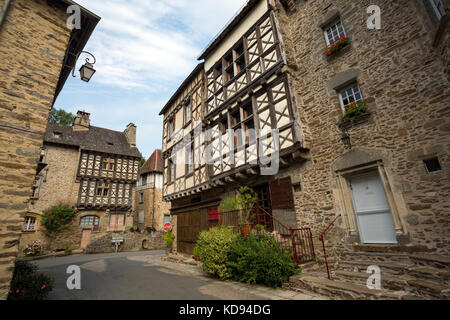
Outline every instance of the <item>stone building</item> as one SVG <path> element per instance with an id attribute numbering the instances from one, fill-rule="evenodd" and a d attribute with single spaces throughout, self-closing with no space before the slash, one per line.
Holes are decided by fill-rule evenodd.
<path id="1" fill-rule="evenodd" d="M 0 68 L 0 145 L 0 157 L 0 299 L 6 298 L 13 269 L 13 265 L 18 252 L 18 245 L 24 217 L 40 154 L 40 150 L 50 110 L 54 102 L 76 62 L 76 57 L 83 49 L 100 18 L 86 9 L 81 9 L 81 29 L 72 31 L 66 27 L 67 18 L 66 9 L 74 1 L 62 0 L 16 0 L 12 1 L 0 0 L 0 60 L 3 64 Z"/>
<path id="2" fill-rule="evenodd" d="M 137 223 L 140 230 L 149 228 L 159 231 L 163 231 L 165 223 L 170 222 L 170 203 L 163 201 L 162 197 L 163 177 L 163 165 L 162 152 L 160 149 L 156 149 L 150 157 L 140 169 L 136 190 L 136 210 L 138 218 Z"/>
<path id="3" fill-rule="evenodd" d="M 395 287 L 427 296 L 442 297 L 449 285 L 435 266 L 449 268 L 450 215 L 449 188 L 449 101 L 449 0 L 382 1 L 274 0 L 250 1 L 199 57 L 203 62 L 178 90 L 161 112 L 164 116 L 163 153 L 165 161 L 164 198 L 171 201 L 179 251 L 191 252 L 199 231 L 207 228 L 208 212 L 217 208 L 221 200 L 234 194 L 239 185 L 249 185 L 257 190 L 262 206 L 289 227 L 311 228 L 316 257 L 323 256 L 319 235 L 337 218 L 324 238 L 333 262 L 332 274 L 344 281 L 363 283 L 365 270 L 376 261 L 387 274 L 402 275 Z M 279 138 L 257 137 L 258 157 L 274 153 L 266 150 L 279 147 L 279 168 L 276 174 L 265 176 L 260 174 L 265 163 L 252 161 L 255 154 L 248 131 L 252 128 L 269 131 L 279 129 Z M 189 142 L 196 125 L 201 132 L 212 128 L 219 132 L 210 139 Z M 230 151 L 225 144 L 229 127 L 243 129 L 232 138 L 238 147 Z M 193 161 L 193 168 L 177 160 L 190 157 L 190 149 L 195 156 L 200 155 L 209 161 Z M 381 29 L 372 28 L 380 8 Z M 196 98 L 196 88 L 201 88 L 201 101 Z M 201 109 L 196 119 L 194 108 Z M 240 151 L 246 157 L 237 157 Z"/>
<path id="4" fill-rule="evenodd" d="M 29 202 L 19 249 L 20 251 L 35 240 L 43 240 L 46 250 L 63 250 L 68 247 L 75 249 L 85 249 L 91 243 L 102 237 L 109 237 L 108 246 L 111 246 L 112 233 L 122 233 L 132 228 L 135 209 L 134 197 L 141 155 L 136 146 L 136 126 L 130 123 L 123 132 L 114 131 L 90 125 L 90 114 L 79 110 L 72 126 L 49 123 L 44 138 L 44 143 L 31 198 Z M 62 231 L 53 239 L 47 238 L 41 231 L 40 221 L 44 210 L 59 204 L 63 204 L 76 209 L 77 214 L 66 230 Z"/>

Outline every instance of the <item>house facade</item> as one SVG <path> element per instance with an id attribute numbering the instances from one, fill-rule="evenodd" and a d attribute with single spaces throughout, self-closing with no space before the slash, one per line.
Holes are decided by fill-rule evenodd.
<path id="1" fill-rule="evenodd" d="M 163 163 L 162 152 L 160 149 L 156 149 L 150 157 L 139 170 L 139 176 L 136 189 L 136 200 L 137 224 L 140 230 L 149 228 L 158 231 L 164 230 L 164 226 L 166 223 L 170 223 L 170 203 L 163 201 L 162 195 L 163 181 Z"/>
<path id="2" fill-rule="evenodd" d="M 68 18 L 66 10 L 74 2 L 62 0 L 47 1 L 39 0 L 18 0 L 10 1 L 0 0 L 0 42 L 2 49 L 0 53 L 0 61 L 4 62 L 0 70 L 0 147 L 2 151 L 0 157 L 0 299 L 6 298 L 12 274 L 15 259 L 18 254 L 18 246 L 29 197 L 34 179 L 48 117 L 54 102 L 76 62 L 75 58 L 83 49 L 100 18 L 86 9 L 81 8 L 81 29 L 72 31 L 65 25 Z"/>
<path id="3" fill-rule="evenodd" d="M 90 125 L 90 115 L 79 110 L 72 126 L 48 123 L 39 166 L 24 223 L 19 248 L 21 252 L 25 246 L 36 240 L 41 240 L 46 250 L 63 250 L 69 247 L 74 250 L 87 248 L 90 243 L 108 235 L 121 234 L 132 227 L 135 214 L 134 198 L 141 155 L 136 146 L 136 126 L 130 123 L 122 133 Z M 50 239 L 41 232 L 41 220 L 43 211 L 61 203 L 75 209 L 77 213 L 72 222 L 54 238 Z"/>
<path id="4" fill-rule="evenodd" d="M 260 205 L 289 227 L 311 227 L 317 254 L 321 251 L 319 235 L 336 219 L 327 236 L 326 244 L 332 255 L 359 249 L 448 255 L 450 230 L 448 190 L 449 180 L 448 164 L 449 126 L 448 1 L 419 0 L 415 1 L 262 1 L 250 1 L 199 57 L 203 62 L 178 90 L 161 112 L 164 116 L 163 153 L 165 164 L 163 197 L 171 201 L 178 251 L 191 253 L 198 233 L 208 227 L 209 212 L 216 210 L 222 200 L 235 195 L 240 185 L 251 186 L 257 191 Z M 203 87 L 202 102 L 195 102 L 203 110 L 196 119 L 185 115 L 192 112 L 196 86 Z M 380 18 L 380 29 L 373 25 Z"/>

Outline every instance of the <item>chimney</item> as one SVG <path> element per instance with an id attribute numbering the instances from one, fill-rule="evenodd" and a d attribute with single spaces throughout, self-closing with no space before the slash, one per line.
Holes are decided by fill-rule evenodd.
<path id="1" fill-rule="evenodd" d="M 76 116 L 73 122 L 72 126 L 74 131 L 78 131 L 89 130 L 90 124 L 90 114 L 84 111 L 78 111 Z"/>
<path id="2" fill-rule="evenodd" d="M 136 147 L 136 125 L 132 123 L 128 124 L 124 132 L 125 135 L 128 142 L 131 146 L 132 147 Z"/>

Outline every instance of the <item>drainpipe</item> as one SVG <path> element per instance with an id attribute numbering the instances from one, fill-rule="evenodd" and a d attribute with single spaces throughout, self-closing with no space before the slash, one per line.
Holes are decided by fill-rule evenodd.
<path id="1" fill-rule="evenodd" d="M 13 0 L 6 0 L 4 4 L 1 12 L 0 13 L 0 27 L 1 27 L 5 19 L 8 8 L 9 8 L 12 1 Z"/>

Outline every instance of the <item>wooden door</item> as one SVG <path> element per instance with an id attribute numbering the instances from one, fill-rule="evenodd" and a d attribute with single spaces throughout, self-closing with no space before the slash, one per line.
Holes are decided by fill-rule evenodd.
<path id="1" fill-rule="evenodd" d="M 91 237 L 92 230 L 90 229 L 85 229 L 82 231 L 81 244 L 81 249 L 86 249 L 88 244 L 89 244 Z"/>
<path id="2" fill-rule="evenodd" d="M 374 243 L 393 244 L 397 243 L 395 230 L 393 220 L 382 183 L 378 172 L 372 172 L 351 177 L 348 181 L 352 196 L 353 205 L 357 220 L 360 236 L 362 243 Z"/>
<path id="3" fill-rule="evenodd" d="M 113 213 L 115 214 L 110 214 L 110 231 L 124 231 L 125 225 L 125 214 L 122 213 L 118 214 L 119 213 Z"/>

